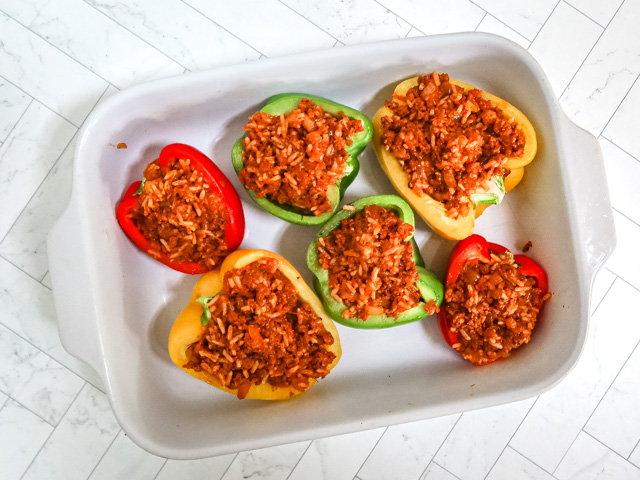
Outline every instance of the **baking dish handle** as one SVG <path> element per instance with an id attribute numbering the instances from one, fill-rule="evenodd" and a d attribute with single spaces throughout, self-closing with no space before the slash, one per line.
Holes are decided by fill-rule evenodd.
<path id="1" fill-rule="evenodd" d="M 571 146 L 571 152 L 565 152 L 570 164 L 571 180 L 569 187 L 573 190 L 574 205 L 573 209 L 579 234 L 578 238 L 592 281 L 598 271 L 609 257 L 615 248 L 616 238 L 614 222 L 602 153 L 597 139 L 591 134 L 566 118 L 567 135 L 570 140 L 567 144 Z"/>
<path id="2" fill-rule="evenodd" d="M 69 353 L 92 367 L 103 380 L 105 371 L 101 361 L 101 345 L 97 336 L 98 329 L 95 324 L 97 317 L 95 310 L 88 266 L 86 249 L 77 207 L 72 194 L 71 202 L 48 234 L 47 243 L 50 273 L 59 332 L 62 344 Z M 83 291 L 86 295 L 79 295 Z"/>

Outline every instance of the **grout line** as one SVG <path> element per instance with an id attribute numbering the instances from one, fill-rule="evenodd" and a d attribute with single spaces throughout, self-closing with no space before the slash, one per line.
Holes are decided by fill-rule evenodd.
<path id="1" fill-rule="evenodd" d="M 570 8 L 574 10 L 584 17 L 591 21 L 593 23 L 601 28 L 603 28 L 602 29 L 604 33 L 605 27 L 601 25 L 583 12 L 582 11 L 566 1 L 567 0 L 561 0 L 561 2 L 568 6 Z"/>
<path id="2" fill-rule="evenodd" d="M 203 17 L 207 19 L 222 30 L 256 52 L 261 55 L 265 54 L 251 45 L 244 40 L 233 33 L 223 26 L 221 25 L 211 18 L 191 5 L 191 4 L 184 0 L 179 0 L 189 8 Z"/>
<path id="3" fill-rule="evenodd" d="M 34 411 L 15 398 L 10 394 L 0 389 L 0 392 L 7 396 L 10 400 L 17 404 L 44 422 L 49 425 L 54 429 L 57 428 L 57 425 L 46 419 L 38 413 Z M 0 407 L 1 411 L 4 403 Z"/>
<path id="4" fill-rule="evenodd" d="M 627 456 L 627 461 L 628 461 L 634 465 L 638 466 L 639 469 L 640 467 L 640 465 L 637 465 L 630 460 L 629 459 L 629 458 L 633 453 L 636 449 L 640 448 L 640 438 L 636 443 L 633 449 L 631 449 L 631 451 L 628 457 Z"/>
<path id="5" fill-rule="evenodd" d="M 518 36 L 523 39 L 529 44 L 527 47 L 531 45 L 532 41 L 527 38 L 519 32 L 514 29 L 509 25 L 505 23 L 504 22 L 493 15 L 489 13 L 487 13 L 483 19 L 487 17 L 490 17 Z M 478 28 L 480 25 L 479 23 Z"/>
<path id="6" fill-rule="evenodd" d="M 79 65 L 88 72 L 105 82 L 107 86 L 112 83 L 86 66 L 70 55 L 51 43 L 46 39 L 17 20 L 0 9 L 0 13 L 4 14 L 23 28 L 30 34 L 35 36 L 71 60 L 76 64 Z M 66 119 L 70 124 L 74 124 Z"/>
<path id="7" fill-rule="evenodd" d="M 300 457 L 287 476 L 286 479 L 287 480 L 289 479 L 299 464 L 311 447 L 311 445 L 316 441 L 314 440 L 310 441 L 309 440 L 309 444 Z"/>
<path id="8" fill-rule="evenodd" d="M 634 88 L 640 77 L 640 74 L 638 74 L 625 94 L 622 99 L 619 103 L 614 111 L 611 115 L 606 123 L 602 129 L 601 128 L 600 134 L 601 134 L 605 131 L 612 120 L 615 116 L 633 88 Z"/>
<path id="9" fill-rule="evenodd" d="M 20 478 L 21 479 L 23 478 L 37 459 L 53 435 L 57 430 L 57 426 L 55 427 L 43 443 L 38 451 L 24 471 Z M 62 416 L 60 421 L 58 424 L 58 427 L 62 422 L 70 410 L 86 387 L 86 385 L 89 383 L 85 381 L 85 385 L 80 389 L 78 393 Z"/>
<path id="10" fill-rule="evenodd" d="M 314 22 L 309 18 L 304 16 L 299 12 L 291 7 L 282 0 L 277 0 L 278 2 L 290 10 L 297 15 L 302 19 L 313 25 L 324 33 L 328 36 L 336 40 L 340 41 L 339 39 Z"/>
<path id="11" fill-rule="evenodd" d="M 605 293 L 600 300 L 596 306 L 594 307 L 593 312 L 590 313 L 590 317 L 591 316 L 595 315 L 598 310 L 600 306 L 608 295 L 610 291 L 615 283 L 619 278 L 614 272 L 615 277 L 612 283 L 610 284 Z"/>
<path id="12" fill-rule="evenodd" d="M 442 468 L 448 472 L 448 470 L 443 467 L 436 462 L 435 459 L 437 455 L 452 433 L 464 414 L 464 412 L 459 414 L 458 413 L 458 417 L 445 437 L 439 446 L 433 454 L 431 460 L 421 475 L 422 477 L 426 471 L 431 463 L 434 463 Z"/>
<path id="13" fill-rule="evenodd" d="M 52 290 L 41 284 L 41 282 L 35 277 L 28 272 L 24 270 L 10 260 L 5 257 L 0 253 L 0 258 L 15 268 L 19 271 L 43 286 L 44 287 L 51 291 Z M 10 228 L 7 234 L 9 233 L 11 229 Z M 1 244 L 4 239 L 0 242 L 0 246 Z M 1 320 L 0 324 L 2 324 Z M 19 215 L 22 215 L 22 211 L 21 214 Z"/>
<path id="14" fill-rule="evenodd" d="M 640 344 L 640 339 L 636 344 L 636 345 L 628 356 L 623 363 L 605 391 L 600 398 L 594 408 L 585 422 L 581 428 L 581 430 L 588 434 L 590 434 L 585 430 L 584 430 L 587 425 L 595 412 L 598 408 L 616 381 L 620 374 L 627 364 L 629 360 L 633 355 Z"/>
<path id="15" fill-rule="evenodd" d="M 55 161 L 53 163 L 51 167 L 37 187 L 34 189 L 33 193 L 11 225 L 2 239 L 0 239 L 0 244 L 4 241 L 30 204 L 38 192 L 49 177 L 51 173 L 56 167 L 60 161 L 61 158 L 77 136 L 84 123 L 89 116 L 88 114 L 78 128 L 70 122 L 69 123 L 74 126 L 77 130 L 70 138 Z M 110 85 L 109 83 L 91 109 L 91 111 L 95 110 L 96 106 L 101 102 Z M 4 257 L 2 257 L 17 268 L 26 273 L 32 278 L 36 279 L 23 269 L 15 265 Z M 69 121 L 52 110 L 51 111 L 67 122 Z M 47 107 L 37 100 L 33 100 L 47 108 Z M 40 283 L 40 280 L 35 279 Z"/>
<path id="16" fill-rule="evenodd" d="M 122 431 L 122 429 L 120 428 L 101 456 L 97 461 L 91 471 L 87 476 L 87 479 L 90 479 L 93 474 L 110 449 L 111 448 Z"/>
<path id="17" fill-rule="evenodd" d="M 118 21 L 112 18 L 104 12 L 95 6 L 87 2 L 87 0 L 82 0 L 84 4 L 93 9 L 105 17 L 109 21 L 121 28 L 125 31 L 129 33 L 159 53 L 164 57 L 169 60 L 186 70 L 188 69 L 179 62 L 166 53 L 162 51 L 130 29 L 125 26 Z"/>
<path id="18" fill-rule="evenodd" d="M 160 467 L 158 471 L 153 478 L 153 480 L 156 480 L 167 463 L 169 459 L 165 458 L 163 463 L 161 467 Z"/>
<path id="19" fill-rule="evenodd" d="M 383 4 L 378 0 L 372 0 L 390 13 L 394 15 L 399 19 L 406 23 L 411 27 L 407 32 L 403 38 L 407 38 L 407 36 L 410 32 L 412 28 L 415 29 L 421 33 L 425 36 L 428 36 L 428 34 L 419 28 L 417 27 L 402 16 L 398 14 L 387 6 Z"/>
<path id="20" fill-rule="evenodd" d="M 637 157 L 633 154 L 628 151 L 624 148 L 617 144 L 615 141 L 601 133 L 598 138 L 602 138 L 606 140 L 610 143 L 615 146 L 620 150 L 632 158 L 637 161 L 640 162 L 640 158 Z"/>
<path id="21" fill-rule="evenodd" d="M 529 49 L 537 38 L 548 22 L 551 17 L 557 9 L 562 0 L 558 0 L 556 4 L 542 24 L 534 36 L 531 40 L 531 43 L 527 49 L 528 52 L 530 50 Z"/>
<path id="22" fill-rule="evenodd" d="M 367 455 L 359 468 L 356 472 L 355 476 L 357 476 L 360 472 L 373 452 L 389 429 L 389 426 L 386 426 L 384 430 Z"/>
<path id="23" fill-rule="evenodd" d="M 95 388 L 101 392 L 106 394 L 103 389 L 95 385 L 91 382 L 70 368 L 65 365 L 60 361 L 52 356 L 44 350 L 22 335 L 6 325 L 0 322 L 0 325 L 15 335 L 26 343 L 46 356 L 53 361 L 57 363 L 71 373 L 75 375 L 83 381 L 88 384 Z M 82 364 L 86 365 L 83 361 Z"/>
<path id="24" fill-rule="evenodd" d="M 640 224 L 634 220 L 629 217 L 625 214 L 614 207 L 612 205 L 612 210 L 614 211 L 637 226 L 640 227 Z"/>
<path id="25" fill-rule="evenodd" d="M 8 141 L 12 134 L 31 106 L 35 100 L 32 96 L 25 92 L 21 89 L 18 89 L 25 95 L 31 99 L 22 113 L 15 122 L 8 132 L 4 140 L 0 144 L 0 148 L 4 143 Z M 15 86 L 14 84 L 2 76 L 0 74 L 0 78 L 5 81 L 10 85 Z M 9 144 L 11 143 L 6 143 Z"/>
<path id="26" fill-rule="evenodd" d="M 497 457 L 493 464 L 485 476 L 485 478 L 488 478 L 491 472 L 504 453 L 507 448 L 511 448 L 513 450 L 517 452 L 518 451 L 512 448 L 514 447 L 510 447 L 510 443 L 514 437 L 517 433 L 519 429 L 525 421 L 529 414 L 533 409 L 537 402 L 540 397 L 538 395 L 520 422 L 517 428 L 515 428 L 512 434 L 500 453 Z"/>
<path id="27" fill-rule="evenodd" d="M 613 454 L 621 459 L 627 464 L 631 465 L 632 466 L 640 471 L 640 467 L 638 467 L 610 447 L 605 444 L 597 438 L 587 432 L 583 430 L 580 431 L 584 433 L 584 434 L 588 436 L 604 447 Z M 606 472 L 602 472 L 600 473 L 604 473 Z"/>

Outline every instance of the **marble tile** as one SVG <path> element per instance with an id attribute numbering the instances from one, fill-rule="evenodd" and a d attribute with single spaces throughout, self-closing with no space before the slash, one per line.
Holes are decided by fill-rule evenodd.
<path id="1" fill-rule="evenodd" d="M 138 480 L 150 480 L 154 479 L 166 461 L 166 459 L 153 455 L 140 448 L 132 441 L 127 436 L 121 429 L 117 436 L 88 478 L 90 480 L 108 480 L 117 479 Z"/>
<path id="2" fill-rule="evenodd" d="M 5 236 L 77 130 L 74 126 L 41 104 L 34 102 L 29 107 L 0 149 L 0 198 L 12 199 L 5 203 L 0 211 L 0 239 Z"/>
<path id="3" fill-rule="evenodd" d="M 606 27 L 622 4 L 624 0 L 610 0 L 606 1 L 598 0 L 565 0 L 566 2 L 582 12 L 600 25 Z"/>
<path id="4" fill-rule="evenodd" d="M 299 52 L 330 48 L 334 45 L 336 39 L 278 0 L 250 0 L 243 2 L 211 2 L 207 0 L 183 0 L 188 4 L 232 34 L 242 39 L 253 48 L 268 57 L 279 56 Z"/>
<path id="5" fill-rule="evenodd" d="M 75 398 L 85 382 L 79 377 L 42 352 L 25 341 L 0 324 L 0 389 L 41 418 L 55 426 L 60 420 Z"/>
<path id="6" fill-rule="evenodd" d="M 418 478 L 428 465 L 446 437 L 454 426 L 460 415 L 452 415 L 418 422 L 388 427 L 358 473 L 358 477 L 364 480 L 400 480 Z M 404 459 L 400 465 L 395 461 L 399 458 Z"/>
<path id="7" fill-rule="evenodd" d="M 437 464 L 432 462 L 420 477 L 419 480 L 459 480 L 458 478 Z"/>
<path id="8" fill-rule="evenodd" d="M 208 480 L 220 480 L 236 456 L 236 454 L 230 454 L 221 456 L 195 460 L 168 460 L 164 465 L 157 476 L 154 480 L 196 479 L 205 478 Z"/>
<path id="9" fill-rule="evenodd" d="M 615 225 L 617 241 L 617 245 L 615 250 L 607 263 L 607 268 L 617 275 L 640 290 L 640 253 L 637 248 L 640 237 L 640 225 L 632 221 L 615 210 L 613 214 Z"/>
<path id="10" fill-rule="evenodd" d="M 108 83 L 53 46 L 6 15 L 0 12 L 0 75 L 32 97 L 78 127 L 84 120 L 106 88 Z"/>
<path id="11" fill-rule="evenodd" d="M 425 34 L 429 35 L 465 31 L 474 31 L 486 13 L 475 4 L 467 0 L 450 0 L 446 2 L 440 2 L 436 0 L 378 0 L 378 2 Z"/>
<path id="12" fill-rule="evenodd" d="M 561 1 L 546 22 L 530 46 L 529 51 L 541 65 L 550 81 L 556 96 L 561 95 L 602 33 L 603 28 L 574 8 Z M 572 25 L 569 30 L 566 25 Z M 562 48 L 556 47 L 562 44 Z"/>
<path id="13" fill-rule="evenodd" d="M 354 44 L 391 39 L 404 38 L 412 26 L 398 17 L 380 4 L 372 0 L 349 0 L 345 1 L 333 0 L 318 3 L 308 2 L 304 0 L 281 0 L 285 4 L 340 41 L 345 44 Z"/>
<path id="14" fill-rule="evenodd" d="M 75 135 L 52 168 L 11 227 L 5 237 L 0 243 L 0 255 L 36 279 L 42 279 L 48 270 L 48 260 L 46 244 L 46 238 L 49 231 L 68 204 L 71 192 L 74 153 L 76 141 Z"/>
<path id="15" fill-rule="evenodd" d="M 7 138 L 10 132 L 24 113 L 32 100 L 32 98 L 27 95 L 17 87 L 0 77 L 0 142 L 4 142 Z"/>
<path id="16" fill-rule="evenodd" d="M 185 71 L 183 67 L 86 3 L 73 0 L 51 0 L 38 10 L 38 16 L 28 25 L 31 30 L 101 77 L 117 87 L 122 88 L 149 80 L 181 74 Z"/>
<path id="17" fill-rule="evenodd" d="M 616 279 L 617 277 L 610 270 L 603 268 L 598 274 L 595 279 L 592 291 L 591 304 L 591 314 L 593 314 L 600 304 Z"/>
<path id="18" fill-rule="evenodd" d="M 0 412 L 0 466 L 0 480 L 14 480 L 20 478 L 37 454 L 53 430 L 53 427 L 25 408 L 12 400 L 8 400 Z"/>
<path id="19" fill-rule="evenodd" d="M 91 5 L 190 71 L 197 71 L 259 58 L 260 53 L 212 21 L 179 0 L 147 0 L 121 1 L 85 0 Z M 203 44 L 214 46 L 216 48 L 202 48 Z M 189 32 L 188 36 L 183 34 Z"/>
<path id="20" fill-rule="evenodd" d="M 267 478 L 271 480 L 286 480 L 300 460 L 311 443 L 307 441 L 285 445 L 239 453 L 229 467 L 222 478 L 222 480 L 233 480 L 243 478 Z"/>
<path id="21" fill-rule="evenodd" d="M 608 389 L 616 375 L 640 339 L 640 324 L 637 320 L 637 304 L 640 300 L 640 291 L 620 280 L 616 280 L 592 318 L 586 344 L 580 361 L 561 383 L 549 391 L 539 396 L 535 404 L 509 443 L 512 448 L 548 472 L 553 472 L 560 462 Z M 621 331 L 626 333 L 620 336 Z"/>
<path id="22" fill-rule="evenodd" d="M 0 391 L 0 410 L 1 410 L 5 403 L 7 401 L 9 397 Z"/>
<path id="23" fill-rule="evenodd" d="M 314 440 L 287 480 L 322 480 L 326 479 L 337 480 L 351 480 L 354 476 L 384 432 L 384 428 L 371 430 Z"/>
<path id="24" fill-rule="evenodd" d="M 533 405 L 535 398 L 518 402 L 464 413 L 434 457 L 434 461 L 458 477 L 470 480 L 477 479 L 484 479 Z"/>
<path id="25" fill-rule="evenodd" d="M 101 388 L 102 382 L 95 372 L 85 364 L 68 354 L 61 345 L 57 327 L 52 291 L 41 284 L 0 257 L 0 323 L 29 343 L 94 385 Z"/>
<path id="26" fill-rule="evenodd" d="M 512 449 L 507 447 L 502 454 L 486 478 L 486 480 L 510 480 L 514 479 L 531 480 L 554 480 L 553 476 L 535 464 Z"/>
<path id="27" fill-rule="evenodd" d="M 637 185 L 640 185 L 640 159 L 633 157 L 609 140 L 601 136 L 599 140 L 603 155 L 609 191 L 612 207 L 631 220 L 640 225 L 640 209 L 637 208 L 640 203 L 640 190 Z"/>
<path id="28" fill-rule="evenodd" d="M 607 123 L 640 73 L 640 31 L 635 20 L 640 14 L 640 3 L 631 1 L 623 3 L 611 22 L 594 47 L 560 99 L 562 107 L 575 122 L 597 135 L 601 133 Z"/>
<path id="29" fill-rule="evenodd" d="M 616 145 L 630 154 L 640 161 L 640 142 L 638 142 L 636 128 L 634 128 L 638 123 L 637 116 L 637 112 L 640 107 L 640 81 L 636 81 L 620 105 L 603 132 L 603 135 Z M 640 56 L 640 48 L 638 53 Z"/>
<path id="30" fill-rule="evenodd" d="M 624 459 L 584 432 L 581 432 L 554 473 L 555 478 L 562 480 L 574 479 L 589 480 L 608 478 L 619 480 L 634 480 L 640 478 L 640 469 Z"/>
<path id="31" fill-rule="evenodd" d="M 527 39 L 531 41 L 536 36 L 551 13 L 558 3 L 558 0 L 540 0 L 536 2 L 532 2 L 528 0 L 513 0 L 509 2 L 504 2 L 501 0 L 475 0 L 474 3 L 488 12 L 499 20 L 508 25 Z"/>
<path id="32" fill-rule="evenodd" d="M 636 380 L 640 378 L 640 348 L 636 348 L 634 352 L 624 366 L 592 415 L 583 430 L 626 459 L 632 452 L 640 440 L 640 412 L 637 407 L 640 396 L 640 383 Z"/>
<path id="33" fill-rule="evenodd" d="M 86 384 L 62 420 L 25 473 L 23 480 L 37 480 L 47 478 L 83 479 L 88 477 L 118 433 L 120 428 L 110 409 L 106 396 L 91 385 Z"/>
<path id="34" fill-rule="evenodd" d="M 502 22 L 491 15 L 487 13 L 475 31 L 495 34 L 509 39 L 526 49 L 530 46 L 531 42 L 520 34 Z"/>

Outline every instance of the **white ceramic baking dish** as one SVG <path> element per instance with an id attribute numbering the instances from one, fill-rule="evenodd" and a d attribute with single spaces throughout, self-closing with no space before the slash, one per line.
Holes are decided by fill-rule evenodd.
<path id="1" fill-rule="evenodd" d="M 152 82 L 122 91 L 98 106 L 84 125 L 76 148 L 71 202 L 50 233 L 48 241 L 51 274 L 61 340 L 68 351 L 94 368 L 103 380 L 113 411 L 126 433 L 144 449 L 161 456 L 184 459 L 202 457 L 327 436 L 455 413 L 520 400 L 542 393 L 563 378 L 577 362 L 585 341 L 589 320 L 590 293 L 595 274 L 614 248 L 615 237 L 602 157 L 595 138 L 569 121 L 562 111 L 542 70 L 525 50 L 505 39 L 487 34 L 454 34 L 363 45 L 259 61 Z M 289 225 L 259 210 L 242 189 L 231 166 L 230 151 L 249 115 L 260 108 L 270 95 L 292 91 L 323 95 L 372 116 L 402 79 L 433 71 L 442 72 L 495 94 L 518 106 L 531 120 L 538 133 L 539 151 L 520 185 L 497 207 L 491 207 L 477 222 L 476 233 L 516 250 L 531 240 L 530 255 L 547 269 L 554 298 L 548 303 L 530 344 L 507 360 L 477 369 L 444 344 L 433 316 L 414 324 L 378 331 L 362 331 L 339 326 L 344 354 L 334 371 L 302 396 L 286 402 L 241 401 L 189 376 L 170 362 L 166 340 L 174 319 L 187 302 L 195 278 L 172 271 L 139 251 L 120 230 L 113 211 L 127 185 L 141 176 L 145 165 L 169 142 L 189 143 L 211 156 L 233 182 L 244 203 L 247 226 L 243 247 L 272 249 L 288 258 L 310 282 L 304 254 L 317 228 Z M 344 199 L 348 202 L 366 195 L 394 192 L 369 146 L 361 157 L 361 172 Z M 452 242 L 437 237 L 418 219 L 417 240 L 428 267 L 443 278 Z M 124 141 L 126 150 L 114 147 Z"/>

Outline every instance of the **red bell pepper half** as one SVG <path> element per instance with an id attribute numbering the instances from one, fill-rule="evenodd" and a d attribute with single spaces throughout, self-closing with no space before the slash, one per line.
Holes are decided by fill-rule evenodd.
<path id="1" fill-rule="evenodd" d="M 455 283 L 464 265 L 482 260 L 489 261 L 491 253 L 500 254 L 510 251 L 505 247 L 488 241 L 476 233 L 457 243 L 450 256 L 445 288 L 449 287 Z M 543 298 L 548 291 L 548 285 L 547 276 L 543 269 L 532 259 L 524 255 L 514 255 L 514 261 L 525 276 L 535 278 L 537 288 L 541 290 L 540 298 Z M 458 333 L 450 330 L 451 320 L 446 312 L 446 308 L 441 308 L 438 315 L 438 322 L 440 330 L 446 342 L 451 346 L 458 343 Z"/>
<path id="2" fill-rule="evenodd" d="M 160 153 L 158 160 L 160 167 L 166 166 L 169 161 L 174 158 L 189 159 L 192 166 L 202 177 L 211 190 L 223 200 L 228 217 L 225 235 L 225 240 L 230 253 L 241 244 L 245 229 L 245 221 L 241 201 L 232 184 L 224 174 L 208 157 L 198 150 L 188 145 L 176 143 L 164 147 Z M 137 205 L 141 181 L 136 181 L 129 186 L 125 192 L 121 203 L 117 206 L 116 213 L 117 219 L 123 230 L 137 246 L 145 252 L 149 251 L 151 244 L 137 228 L 129 213 Z M 202 274 L 208 270 L 196 262 L 186 262 L 180 263 L 172 262 L 164 252 L 160 257 L 152 257 L 171 268 L 180 272 L 190 274 Z"/>

